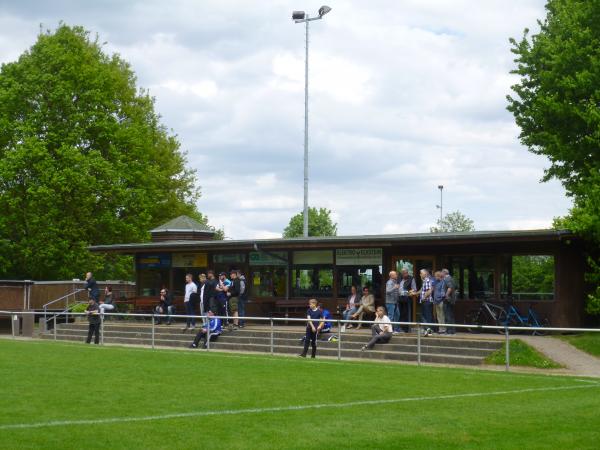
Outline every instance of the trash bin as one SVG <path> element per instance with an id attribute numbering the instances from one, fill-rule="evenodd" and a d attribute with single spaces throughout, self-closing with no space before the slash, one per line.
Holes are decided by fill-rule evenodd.
<path id="1" fill-rule="evenodd" d="M 32 314 L 24 314 L 22 317 L 22 335 L 25 337 L 33 337 L 34 326 L 35 316 Z"/>

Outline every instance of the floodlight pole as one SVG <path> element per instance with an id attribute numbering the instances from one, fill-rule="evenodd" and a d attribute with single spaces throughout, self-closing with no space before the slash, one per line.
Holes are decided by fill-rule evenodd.
<path id="1" fill-rule="evenodd" d="M 309 79 L 308 75 L 309 65 L 309 22 L 316 20 L 321 20 L 323 16 L 320 12 L 317 17 L 311 17 L 307 14 L 301 19 L 295 19 L 294 23 L 305 23 L 305 80 L 304 125 L 304 187 L 303 210 L 303 236 L 308 238 L 308 172 L 309 168 L 308 163 L 308 104 L 309 98 L 308 94 L 309 90 Z M 330 10 L 327 10 L 322 14 L 326 14 Z"/>
<path id="2" fill-rule="evenodd" d="M 438 185 L 438 189 L 440 190 L 440 204 L 438 205 L 436 205 L 439 210 L 440 208 L 440 227 L 443 219 L 443 190 L 444 186 L 442 185 Z"/>

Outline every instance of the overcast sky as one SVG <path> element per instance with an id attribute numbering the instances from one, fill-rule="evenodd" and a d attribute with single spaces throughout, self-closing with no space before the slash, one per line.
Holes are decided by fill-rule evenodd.
<path id="1" fill-rule="evenodd" d="M 544 0 L 447 0 L 329 1 L 332 11 L 323 20 L 311 23 L 310 72 L 310 205 L 332 209 L 340 235 L 417 232 L 426 232 L 439 216 L 439 184 L 444 185 L 444 211 L 459 210 L 474 220 L 477 229 L 525 229 L 549 227 L 554 216 L 565 214 L 571 204 L 558 182 L 539 183 L 548 160 L 530 153 L 518 142 L 518 130 L 504 100 L 516 78 L 508 73 L 514 64 L 508 37 L 520 37 L 525 27 L 535 29 L 536 19 L 544 17 Z M 261 1 L 228 0 L 176 1 L 0 1 L 0 62 L 12 61 L 33 44 L 41 26 L 54 29 L 61 20 L 71 25 L 82 25 L 100 36 L 108 52 L 117 52 L 133 66 L 140 86 L 150 89 L 164 124 L 177 134 L 193 168 L 197 169 L 203 196 L 198 206 L 214 226 L 223 227 L 229 238 L 279 237 L 289 218 L 303 208 L 304 27 L 289 20 L 294 8 L 315 14 L 322 2 L 273 0 Z"/>

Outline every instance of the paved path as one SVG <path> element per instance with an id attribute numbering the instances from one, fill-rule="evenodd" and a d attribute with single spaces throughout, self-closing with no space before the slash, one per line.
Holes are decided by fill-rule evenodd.
<path id="1" fill-rule="evenodd" d="M 558 363 L 565 366 L 566 370 L 574 375 L 596 377 L 600 377 L 600 359 L 594 356 L 580 350 L 568 343 L 558 338 L 534 336 L 518 336 L 518 338 L 524 341 Z"/>

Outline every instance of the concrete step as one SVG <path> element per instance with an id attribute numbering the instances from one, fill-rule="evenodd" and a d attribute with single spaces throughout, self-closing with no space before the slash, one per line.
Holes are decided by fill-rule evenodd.
<path id="1" fill-rule="evenodd" d="M 417 354 L 413 352 L 391 351 L 390 345 L 378 345 L 374 350 L 363 352 L 359 349 L 343 348 L 341 352 L 342 358 L 375 359 L 380 359 L 417 362 Z M 421 361 L 434 363 L 464 365 L 480 365 L 484 358 L 477 356 L 431 353 L 422 352 Z M 270 345 L 266 344 L 230 342 L 219 340 L 211 343 L 211 350 L 223 350 L 239 352 L 247 352 L 270 353 Z M 111 344 L 149 345 L 149 341 L 145 339 L 135 338 L 111 337 L 105 336 L 104 343 Z M 176 340 L 170 339 L 155 339 L 155 345 L 159 346 L 186 347 L 191 343 L 189 339 L 180 339 Z M 301 345 L 293 346 L 274 346 L 274 353 L 283 354 L 298 354 L 303 350 Z M 317 355 L 334 357 L 338 355 L 337 347 L 318 345 Z M 85 340 L 85 336 L 79 333 L 72 334 L 66 333 L 57 334 L 57 339 L 61 340 L 81 342 Z M 41 337 L 45 339 L 53 339 L 53 335 L 47 334 Z"/>
<path id="2" fill-rule="evenodd" d="M 497 340 L 475 339 L 460 337 L 455 338 L 447 336 L 443 337 L 430 336 L 432 337 L 422 337 L 421 342 L 422 346 L 426 345 L 440 347 L 461 348 L 493 351 L 503 346 L 502 341 Z M 106 336 L 113 333 L 121 334 L 126 337 L 134 337 L 151 338 L 151 327 L 146 325 L 121 325 L 105 324 L 104 330 Z M 237 336 L 246 339 L 270 339 L 271 333 L 269 329 L 246 329 L 229 332 L 225 331 L 222 337 Z M 155 331 L 155 337 L 163 338 L 193 335 L 196 332 L 182 332 L 180 327 L 156 326 Z M 363 345 L 370 338 L 368 333 L 347 332 L 342 335 L 342 339 L 345 344 L 355 343 Z M 274 331 L 274 339 L 281 339 L 300 340 L 304 335 L 304 330 L 280 330 Z M 397 335 L 393 337 L 393 342 L 399 344 L 417 346 L 417 336 L 410 335 Z M 87 323 L 74 323 L 58 326 L 58 332 L 65 330 L 77 331 L 87 333 Z"/>

